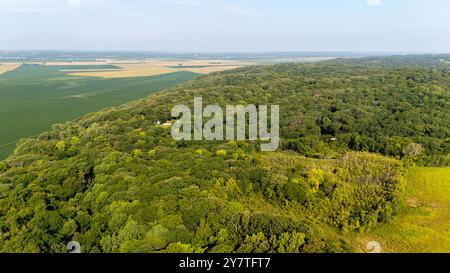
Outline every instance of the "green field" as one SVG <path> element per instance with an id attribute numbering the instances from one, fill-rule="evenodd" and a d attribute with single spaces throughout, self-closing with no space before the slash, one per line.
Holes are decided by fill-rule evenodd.
<path id="1" fill-rule="evenodd" d="M 390 223 L 377 228 L 370 232 L 356 237 L 355 242 L 360 251 L 365 251 L 365 245 L 370 241 L 374 240 L 380 242 L 384 252 L 416 252 L 425 253 L 429 252 L 434 253 L 450 252 L 450 168 L 432 168 L 416 167 L 408 171 L 407 180 L 406 209 Z"/>
<path id="2" fill-rule="evenodd" d="M 117 106 L 126 102 L 144 97 L 150 94 L 185 82 L 196 77 L 196 74 L 189 72 L 180 72 L 150 77 L 113 79 L 106 79 L 91 77 L 83 77 L 69 76 L 60 70 L 75 69 L 117 69 L 113 66 L 50 66 L 25 64 L 13 71 L 0 75 L 0 160 L 5 158 L 13 151 L 18 140 L 25 137 L 34 136 L 50 129 L 52 124 L 59 123 L 74 119 L 87 113 L 97 111 L 106 107 Z"/>

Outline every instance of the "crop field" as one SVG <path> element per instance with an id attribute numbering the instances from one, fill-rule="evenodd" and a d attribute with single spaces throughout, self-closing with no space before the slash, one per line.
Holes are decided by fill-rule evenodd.
<path id="1" fill-rule="evenodd" d="M 16 69 L 20 66 L 20 63 L 0 63 L 0 75 L 1 75 L 9 71 L 12 71 Z"/>
<path id="2" fill-rule="evenodd" d="M 69 75 L 76 76 L 83 76 L 109 78 L 118 78 L 137 77 L 141 77 L 161 75 L 171 73 L 178 72 L 179 70 L 163 67 L 155 66 L 147 64 L 121 64 L 119 70 L 111 70 L 89 71 L 75 71 L 65 70 Z"/>
<path id="3" fill-rule="evenodd" d="M 171 60 L 145 59 L 117 60 L 102 59 L 91 61 L 61 61 L 16 63 L 10 62 L 0 63 L 0 95 L 2 99 L 0 103 L 0 123 L 2 127 L 0 134 L 0 160 L 6 158 L 14 149 L 17 142 L 20 138 L 34 136 L 49 129 L 52 124 L 68 121 L 87 113 L 97 111 L 106 107 L 116 106 L 121 104 L 173 86 L 194 78 L 199 74 L 204 74 L 242 67 L 255 64 L 251 62 L 222 60 Z"/>
<path id="4" fill-rule="evenodd" d="M 78 76 L 86 76 L 108 78 L 140 77 L 160 75 L 170 73 L 185 71 L 201 74 L 205 74 L 238 68 L 249 65 L 256 64 L 251 62 L 218 60 L 129 60 L 131 61 L 124 60 L 120 61 L 112 60 L 100 61 L 99 64 L 110 65 L 120 68 L 115 70 L 79 71 L 66 71 L 69 75 Z"/>
<path id="5" fill-rule="evenodd" d="M 18 140 L 25 137 L 34 136 L 50 129 L 52 124 L 59 123 L 71 120 L 90 112 L 94 112 L 106 107 L 117 106 L 126 102 L 144 97 L 154 92 L 169 88 L 195 78 L 197 74 L 185 71 L 173 72 L 162 75 L 143 77 L 107 79 L 92 77 L 80 77 L 67 75 L 66 70 L 114 70 L 119 67 L 109 64 L 105 65 L 94 63 L 88 65 L 67 63 L 56 66 L 52 65 L 25 64 L 13 70 L 12 69 L 0 76 L 0 122 L 1 126 L 0 135 L 0 159 L 4 159 L 13 151 Z"/>
<path id="6" fill-rule="evenodd" d="M 406 207 L 391 223 L 381 226 L 369 232 L 356 236 L 355 244 L 359 246 L 359 250 L 363 252 L 368 241 L 379 241 L 384 252 L 417 252 L 446 253 L 450 252 L 450 168 L 435 168 L 415 167 L 408 172 L 407 177 L 407 184 Z"/>
<path id="7" fill-rule="evenodd" d="M 259 64 L 293 63 L 314 62 L 335 59 L 330 57 L 309 57 L 307 58 L 279 58 L 261 59 L 249 61 L 245 60 L 222 60 L 216 59 L 198 60 L 194 59 L 188 60 L 166 59 L 100 59 L 92 61 L 78 61 L 74 62 L 64 61 L 58 62 L 54 61 L 48 62 L 30 62 L 30 64 L 36 64 L 54 67 L 59 67 L 60 71 L 72 76 L 83 77 L 118 78 L 143 77 L 154 76 L 184 71 L 200 74 L 206 74 L 244 67 Z"/>

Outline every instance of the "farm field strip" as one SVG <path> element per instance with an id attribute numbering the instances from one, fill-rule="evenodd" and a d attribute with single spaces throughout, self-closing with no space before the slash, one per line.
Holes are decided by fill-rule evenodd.
<path id="1" fill-rule="evenodd" d="M 205 74 L 243 67 L 254 64 L 254 63 L 249 62 L 214 60 L 189 60 L 185 61 L 181 60 L 143 60 L 140 62 L 115 62 L 113 61 L 101 63 L 104 64 L 108 64 L 120 67 L 123 70 L 92 71 L 83 70 L 74 72 L 68 71 L 68 75 L 77 76 L 86 76 L 108 78 L 141 77 L 148 76 L 152 76 L 176 72 L 185 71 L 201 74 Z"/>
<path id="2" fill-rule="evenodd" d="M 0 75 L 1 75 L 5 73 L 11 71 L 13 71 L 19 67 L 20 67 L 21 63 L 0 63 Z"/>
<path id="3" fill-rule="evenodd" d="M 38 62 L 25 62 L 25 64 L 30 64 L 43 65 L 56 68 L 60 67 L 59 71 L 65 73 L 70 76 L 85 77 L 116 78 L 125 78 L 154 76 L 183 71 L 192 72 L 198 74 L 206 74 L 244 67 L 252 65 L 291 62 L 314 62 L 332 59 L 334 58 L 318 58 L 312 57 L 310 58 L 299 58 L 268 60 L 248 61 L 211 59 L 205 60 L 147 59 L 116 60 L 112 59 L 102 59 L 91 61 L 76 61 L 72 62 L 68 61 Z M 16 68 L 11 67 L 8 71 L 5 68 L 5 72 L 16 69 L 22 63 L 16 63 Z M 0 65 L 0 75 L 2 70 Z"/>
<path id="4" fill-rule="evenodd" d="M 255 62 L 223 60 L 177 60 L 149 59 L 133 60 L 106 60 L 84 61 L 38 62 L 34 61 L 19 63 L 10 63 L 0 66 L 0 74 L 17 69 L 23 64 L 32 65 L 41 65 L 53 68 L 60 72 L 64 73 L 69 76 L 86 77 L 115 78 L 122 78 L 145 77 L 154 76 L 184 71 L 200 74 L 205 74 L 238 68 L 258 64 Z"/>

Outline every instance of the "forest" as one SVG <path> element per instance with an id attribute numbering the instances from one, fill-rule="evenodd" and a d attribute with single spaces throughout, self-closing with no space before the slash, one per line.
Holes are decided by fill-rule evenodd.
<path id="1" fill-rule="evenodd" d="M 12 155 L 0 163 L 0 252 L 65 252 L 68 241 L 79 241 L 84 253 L 115 252 L 252 253 L 313 253 L 354 252 L 355 248 L 349 235 L 375 229 L 392 221 L 405 208 L 406 172 L 412 166 L 441 167 L 450 166 L 450 55 L 425 57 L 421 56 L 335 60 L 311 64 L 285 64 L 253 66 L 201 76 L 182 85 L 153 94 L 146 98 L 86 115 L 74 121 L 53 125 L 52 130 L 36 137 L 21 140 Z M 281 146 L 276 152 L 261 152 L 259 143 L 250 141 L 174 141 L 169 127 L 158 125 L 171 120 L 171 108 L 178 104 L 192 105 L 194 96 L 202 96 L 204 104 L 216 104 L 222 107 L 229 104 L 280 105 Z"/>

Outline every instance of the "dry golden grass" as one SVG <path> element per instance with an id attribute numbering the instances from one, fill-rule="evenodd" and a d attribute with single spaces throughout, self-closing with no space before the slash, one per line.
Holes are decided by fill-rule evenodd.
<path id="1" fill-rule="evenodd" d="M 21 64 L 22 63 L 0 63 L 0 75 L 1 75 L 9 71 L 12 71 L 18 68 Z"/>

